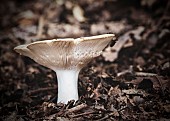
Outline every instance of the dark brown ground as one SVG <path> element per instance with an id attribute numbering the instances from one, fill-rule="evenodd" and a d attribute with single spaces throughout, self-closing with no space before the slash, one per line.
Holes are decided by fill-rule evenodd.
<path id="1" fill-rule="evenodd" d="M 72 120 L 77 120 L 81 121 L 86 120 L 108 121 L 113 120 L 157 120 L 166 121 L 170 120 L 170 48 L 170 16 L 168 15 L 170 8 L 170 1 L 166 0 L 137 0 L 81 0 L 77 2 L 74 1 L 62 0 L 1 0 L 0 7 L 0 84 L 0 119 L 6 121 L 55 120 L 63 121 Z M 108 48 L 107 47 L 102 55 L 94 59 L 82 70 L 79 76 L 79 90 L 80 100 L 75 103 L 71 101 L 66 105 L 60 104 L 56 104 L 54 98 L 57 93 L 57 89 L 56 76 L 54 72 L 46 68 L 39 65 L 30 59 L 22 56 L 13 51 L 13 48 L 18 45 L 28 43 L 39 40 L 55 38 L 88 36 L 92 35 L 103 34 L 104 33 L 116 33 L 117 39 L 121 46 L 109 47 L 114 45 L 114 41 Z"/>

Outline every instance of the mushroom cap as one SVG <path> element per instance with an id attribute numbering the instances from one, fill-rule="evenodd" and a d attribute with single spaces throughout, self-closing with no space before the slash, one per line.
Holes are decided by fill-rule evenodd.
<path id="1" fill-rule="evenodd" d="M 104 34 L 102 35 L 93 36 L 87 37 L 83 37 L 74 39 L 72 38 L 58 39 L 46 40 L 34 42 L 29 44 L 21 45 L 18 46 L 14 48 L 14 50 L 22 55 L 30 57 L 32 59 L 38 63 L 53 70 L 62 69 L 80 69 L 86 65 L 91 59 L 99 55 L 102 51 L 115 36 L 114 34 Z"/>

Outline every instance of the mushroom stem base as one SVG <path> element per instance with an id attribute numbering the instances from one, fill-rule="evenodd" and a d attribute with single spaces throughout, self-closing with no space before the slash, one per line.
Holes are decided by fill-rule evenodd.
<path id="1" fill-rule="evenodd" d="M 55 71 L 57 75 L 58 85 L 58 96 L 57 103 L 59 103 L 60 102 L 65 104 L 69 102 L 68 101 L 72 100 L 76 100 L 74 101 L 78 100 L 78 86 L 77 88 L 78 81 L 78 77 L 79 71 L 75 70 L 57 70 Z"/>

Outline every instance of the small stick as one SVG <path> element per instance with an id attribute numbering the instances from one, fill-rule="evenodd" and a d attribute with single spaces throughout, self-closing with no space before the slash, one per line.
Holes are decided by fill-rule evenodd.
<path id="1" fill-rule="evenodd" d="M 138 76 L 142 76 L 147 77 L 150 76 L 148 77 L 153 77 L 157 76 L 157 74 L 144 72 L 135 72 L 134 75 Z"/>
<path id="2" fill-rule="evenodd" d="M 72 116 L 69 116 L 73 118 L 79 117 L 85 115 L 87 115 L 95 113 L 94 111 L 90 112 L 86 112 Z"/>
<path id="3" fill-rule="evenodd" d="M 70 109 L 68 109 L 66 113 L 69 113 L 76 112 L 82 109 L 87 107 L 87 104 L 83 104 L 85 103 L 78 105 L 77 106 Z"/>
<path id="4" fill-rule="evenodd" d="M 40 38 L 42 36 L 43 30 L 44 25 L 45 21 L 43 16 L 40 16 L 37 30 L 37 37 Z"/>
<path id="5" fill-rule="evenodd" d="M 96 96 L 94 97 L 99 97 L 99 89 L 103 86 L 101 85 L 103 84 L 99 83 L 96 88 L 96 90 L 95 88 L 93 92 L 90 96 L 90 98 L 93 98 L 94 94 Z"/>
<path id="6" fill-rule="evenodd" d="M 102 121 L 107 119 L 112 115 L 110 114 L 109 114 L 104 117 L 100 119 L 98 119 L 98 121 Z"/>

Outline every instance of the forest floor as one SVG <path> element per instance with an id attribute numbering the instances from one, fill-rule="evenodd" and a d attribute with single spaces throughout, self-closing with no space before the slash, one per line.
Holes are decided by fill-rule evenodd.
<path id="1" fill-rule="evenodd" d="M 95 120 L 100 121 L 123 120 L 127 121 L 136 120 L 151 120 L 170 121 L 170 28 L 170 17 L 168 13 L 170 10 L 170 1 L 166 0 L 114 0 L 81 0 L 77 1 L 67 0 L 35 0 L 2 0 L 0 6 L 0 83 L 0 120 L 5 121 L 20 121 L 41 120 L 46 121 L 50 120 L 69 121 L 69 120 L 80 121 Z M 71 37 L 74 38 L 101 34 L 106 33 L 114 33 L 118 39 L 115 45 L 114 40 L 104 51 L 102 55 L 94 59 L 85 67 L 80 71 L 79 78 L 78 87 L 80 99 L 76 102 L 72 101 L 65 105 L 61 103 L 57 104 L 56 100 L 52 100 L 57 94 L 57 81 L 55 73 L 49 69 L 39 65 L 29 58 L 17 54 L 13 49 L 17 45 L 29 43 L 35 41 L 47 39 Z"/>

